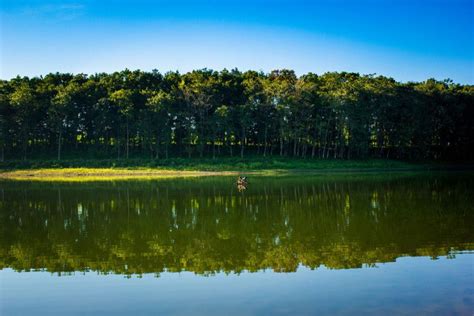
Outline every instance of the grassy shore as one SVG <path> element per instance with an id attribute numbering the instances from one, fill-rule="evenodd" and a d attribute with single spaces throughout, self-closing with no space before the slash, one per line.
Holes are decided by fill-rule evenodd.
<path id="1" fill-rule="evenodd" d="M 250 158 L 246 159 L 232 158 L 208 159 L 188 159 L 146 160 L 140 159 L 118 160 L 75 160 L 53 161 L 12 161 L 0 163 L 0 179 L 60 181 L 71 181 L 137 179 L 155 179 L 159 178 L 234 175 L 242 173 L 250 174 L 273 175 L 292 173 L 309 173 L 352 172 L 397 171 L 414 171 L 453 168 L 453 165 L 428 163 L 413 163 L 391 160 L 322 160 L 279 158 L 270 157 L 266 159 L 260 158 Z"/>
<path id="2" fill-rule="evenodd" d="M 197 171 L 153 169 L 137 168 L 133 169 L 117 168 L 45 168 L 43 169 L 34 169 L 12 170 L 0 172 L 0 179 L 23 180 L 63 181 L 100 181 L 136 179 L 157 179 L 183 177 L 214 176 L 219 175 L 233 175 L 237 172 L 214 171 Z"/>

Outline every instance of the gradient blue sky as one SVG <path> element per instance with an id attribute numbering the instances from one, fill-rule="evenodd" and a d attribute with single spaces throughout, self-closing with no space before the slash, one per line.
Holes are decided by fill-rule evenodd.
<path id="1" fill-rule="evenodd" d="M 474 0 L 385 0 L 261 1 L 157 1 L 137 0 L 111 1 L 76 0 L 68 1 L 0 0 L 0 77 L 7 80 L 17 75 L 35 76 L 53 72 L 91 73 L 133 69 L 169 71 L 178 70 L 182 72 L 206 67 L 218 70 L 225 68 L 253 69 L 267 71 L 279 68 L 290 68 L 301 74 L 308 72 L 323 73 L 327 71 L 353 71 L 366 74 L 375 73 L 390 76 L 402 81 L 419 81 L 432 77 L 439 79 L 450 78 L 459 83 L 474 83 Z"/>

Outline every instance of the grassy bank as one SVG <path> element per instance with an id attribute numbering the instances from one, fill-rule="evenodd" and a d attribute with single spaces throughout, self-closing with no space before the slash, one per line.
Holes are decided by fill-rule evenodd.
<path id="1" fill-rule="evenodd" d="M 0 179 L 23 180 L 65 181 L 90 181 L 113 180 L 142 179 L 158 179 L 182 177 L 215 176 L 218 175 L 232 175 L 236 172 L 214 171 L 195 171 L 175 170 L 153 169 L 137 168 L 133 169 L 115 168 L 45 168 L 43 169 L 32 169 L 12 170 L 0 172 Z"/>
<path id="2" fill-rule="evenodd" d="M 304 169 L 343 169 L 352 168 L 356 169 L 377 168 L 382 169 L 405 168 L 425 168 L 435 165 L 430 163 L 411 163 L 393 160 L 328 160 L 306 159 L 273 157 L 238 158 L 229 157 L 216 159 L 208 158 L 194 158 L 186 159 L 182 158 L 162 159 L 158 160 L 148 159 L 121 159 L 110 160 L 88 159 L 48 160 L 17 160 L 0 162 L 0 170 L 7 170 L 41 169 L 48 168 L 118 168 L 135 169 L 139 168 L 174 170 L 212 171 L 247 170 Z"/>
<path id="3" fill-rule="evenodd" d="M 75 160 L 53 161 L 10 161 L 0 163 L 0 178 L 6 179 L 25 180 L 71 181 L 98 180 L 133 179 L 140 178 L 148 179 L 179 177 L 213 176 L 220 175 L 235 175 L 241 173 L 266 174 L 311 173 L 381 171 L 408 171 L 459 168 L 464 166 L 433 163 L 413 163 L 390 160 L 318 160 L 283 158 L 276 158 L 270 157 L 266 159 L 258 158 L 249 158 L 245 159 L 233 158 L 209 159 L 185 159 L 179 158 L 175 159 L 151 160 L 134 159 L 126 160 Z"/>

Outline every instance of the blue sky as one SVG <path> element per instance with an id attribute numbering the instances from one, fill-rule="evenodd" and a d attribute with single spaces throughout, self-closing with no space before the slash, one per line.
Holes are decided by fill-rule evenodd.
<path id="1" fill-rule="evenodd" d="M 450 78 L 459 83 L 474 83 L 474 0 L 359 0 L 285 1 L 281 0 L 227 1 L 154 1 L 142 0 L 104 1 L 82 0 L 64 1 L 0 0 L 0 77 L 7 80 L 17 75 L 35 76 L 53 72 L 91 73 L 133 69 L 169 71 L 176 70 L 182 72 L 202 68 L 222 69 L 227 68 L 251 69 L 267 71 L 280 68 L 294 69 L 299 75 L 308 72 L 323 73 L 327 71 L 352 71 L 367 74 L 375 73 L 390 76 L 402 81 L 419 81 L 432 77 L 439 79 Z"/>

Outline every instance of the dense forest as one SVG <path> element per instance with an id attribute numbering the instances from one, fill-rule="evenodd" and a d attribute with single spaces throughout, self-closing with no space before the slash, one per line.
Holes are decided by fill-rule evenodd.
<path id="1" fill-rule="evenodd" d="M 161 73 L 157 71 L 148 72 L 127 70 L 110 74 L 78 75 L 57 73 L 35 78 L 21 77 L 0 81 L 0 160 L 37 159 L 61 159 L 74 157 L 104 159 L 126 159 L 135 157 L 157 159 L 177 157 L 278 156 L 327 159 L 353 159 L 376 158 L 432 160 L 472 160 L 474 156 L 474 86 L 456 84 L 449 80 L 401 83 L 387 77 L 343 72 L 333 72 L 320 75 L 309 73 L 299 77 L 291 70 L 276 70 L 269 73 L 232 70 L 217 71 L 202 69 L 183 74 L 176 72 Z"/>

